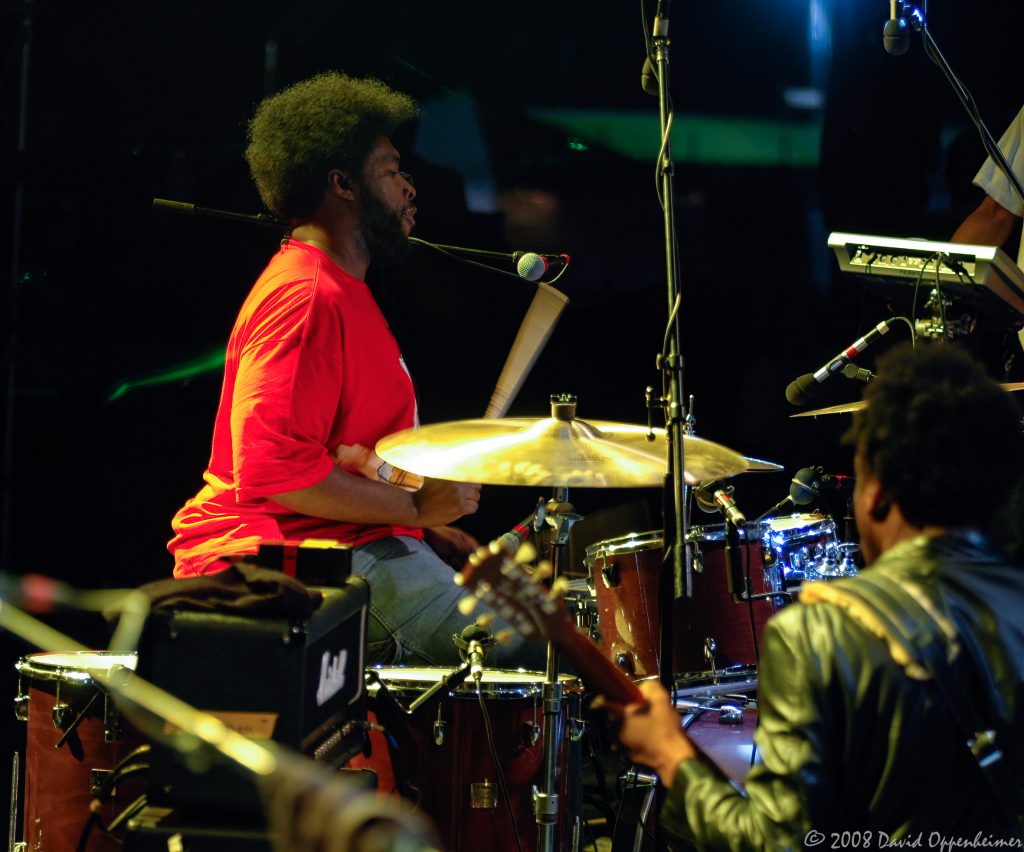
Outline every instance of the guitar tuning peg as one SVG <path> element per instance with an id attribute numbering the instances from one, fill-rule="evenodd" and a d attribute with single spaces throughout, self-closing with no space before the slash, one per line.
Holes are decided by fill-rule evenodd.
<path id="1" fill-rule="evenodd" d="M 507 646 L 515 635 L 515 631 L 511 629 L 504 629 L 496 633 L 494 637 L 496 644 L 503 646 Z"/>
<path id="2" fill-rule="evenodd" d="M 539 582 L 546 579 L 551 576 L 553 570 L 551 562 L 547 560 L 543 560 L 537 564 L 537 566 L 530 578 L 535 582 Z"/>
<path id="3" fill-rule="evenodd" d="M 517 564 L 521 565 L 532 562 L 537 556 L 536 548 L 529 541 L 524 541 L 520 546 L 515 555 L 514 559 Z"/>
<path id="4" fill-rule="evenodd" d="M 470 616 L 476 609 L 478 602 L 476 598 L 472 596 L 468 596 L 459 600 L 457 606 L 460 613 L 465 616 Z"/>
<path id="5" fill-rule="evenodd" d="M 484 629 L 489 629 L 490 625 L 495 621 L 496 615 L 492 612 L 486 612 L 481 614 L 475 619 L 475 623 L 480 627 Z"/>
<path id="6" fill-rule="evenodd" d="M 571 584 L 568 578 L 559 575 L 554 581 L 548 594 L 549 600 L 555 600 L 564 597 L 571 588 Z"/>

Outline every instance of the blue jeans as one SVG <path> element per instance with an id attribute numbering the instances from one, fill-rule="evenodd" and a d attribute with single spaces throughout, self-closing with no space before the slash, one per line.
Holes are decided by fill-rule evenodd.
<path id="1" fill-rule="evenodd" d="M 458 634 L 480 614 L 489 610 L 481 602 L 472 616 L 465 617 L 457 610 L 458 600 L 470 594 L 453 582 L 454 572 L 426 543 L 413 538 L 402 536 L 386 538 L 356 547 L 353 551 L 353 573 L 365 577 L 370 585 L 370 616 L 368 630 L 368 664 L 438 666 L 454 666 L 460 662 L 458 650 L 451 637 Z M 527 642 L 514 630 L 512 641 L 503 646 L 496 646 L 487 653 L 488 667 L 519 667 L 543 671 L 546 649 L 543 643 Z M 496 618 L 491 630 L 495 632 L 509 627 L 506 622 Z"/>

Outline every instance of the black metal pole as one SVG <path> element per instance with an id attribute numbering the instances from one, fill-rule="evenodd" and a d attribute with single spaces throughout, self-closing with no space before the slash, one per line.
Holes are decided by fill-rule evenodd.
<path id="1" fill-rule="evenodd" d="M 691 588 L 686 547 L 685 455 L 684 448 L 683 362 L 680 341 L 681 292 L 677 254 L 673 180 L 674 176 L 670 139 L 672 114 L 669 92 L 669 0 L 662 0 L 654 21 L 652 43 L 658 89 L 661 141 L 658 164 L 663 212 L 668 316 L 667 345 L 659 357 L 659 366 L 666 379 L 665 412 L 669 459 L 669 469 L 666 479 L 665 560 L 659 598 L 661 618 L 660 655 L 660 679 L 669 691 L 673 688 L 673 660 L 674 630 L 671 616 L 673 599 Z"/>

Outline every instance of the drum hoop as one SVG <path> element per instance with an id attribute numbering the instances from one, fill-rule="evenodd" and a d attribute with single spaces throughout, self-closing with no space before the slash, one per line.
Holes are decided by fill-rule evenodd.
<path id="1" fill-rule="evenodd" d="M 622 536 L 597 542 L 587 547 L 585 551 L 584 564 L 589 570 L 597 560 L 620 554 L 628 554 L 657 548 L 662 550 L 664 541 L 664 534 L 662 530 L 654 530 L 638 533 L 632 533 Z"/>
<path id="2" fill-rule="evenodd" d="M 834 518 L 828 515 L 813 513 L 795 514 L 766 521 L 767 533 L 773 540 L 777 538 L 787 541 L 807 537 L 813 537 L 822 533 L 830 534 L 836 534 L 836 526 Z M 788 528 L 776 528 L 772 526 L 772 521 L 787 521 L 794 522 L 798 519 L 806 519 L 804 525 L 794 525 Z"/>
<path id="3" fill-rule="evenodd" d="M 686 538 L 687 544 L 724 541 L 725 535 L 725 524 L 720 524 L 702 526 L 696 525 L 689 527 Z M 750 523 L 739 531 L 741 539 L 745 540 L 749 537 L 751 541 L 760 540 L 764 538 L 768 529 L 768 522 L 762 521 L 756 524 Z M 753 529 L 756 525 L 757 529 Z"/>
<path id="4" fill-rule="evenodd" d="M 506 669 L 485 669 L 480 691 L 486 699 L 508 699 L 527 698 L 541 695 L 544 686 L 545 674 L 540 672 Z M 420 694 L 424 692 L 452 670 L 442 667 L 414 667 L 391 666 L 371 668 L 391 692 L 402 695 L 409 693 Z M 468 680 L 454 690 L 447 691 L 450 697 L 476 699 L 476 686 Z M 559 680 L 565 692 L 582 692 L 582 685 L 577 677 L 561 673 Z M 437 676 L 431 679 L 401 678 L 402 671 L 410 672 L 428 672 Z M 371 696 L 376 693 L 377 683 L 367 686 Z M 524 680 L 522 675 L 533 675 L 536 679 Z M 497 680 L 502 676 L 510 679 L 505 681 Z"/>
<path id="5" fill-rule="evenodd" d="M 22 676 L 31 680 L 50 681 L 88 686 L 94 682 L 89 670 L 99 668 L 95 666 L 76 666 L 48 663 L 45 658 L 52 656 L 66 657 L 71 655 L 62 652 L 57 654 L 43 653 L 32 654 L 21 658 L 15 665 L 16 671 Z M 75 652 L 81 655 L 83 662 L 90 658 L 115 658 L 134 657 L 134 655 L 113 654 L 109 652 Z M 115 666 L 124 664 L 115 663 L 104 670 L 109 673 Z M 134 669 L 134 665 L 127 667 Z"/>

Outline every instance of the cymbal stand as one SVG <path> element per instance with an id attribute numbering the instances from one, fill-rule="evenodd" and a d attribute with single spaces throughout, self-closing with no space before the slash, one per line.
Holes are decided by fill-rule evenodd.
<path id="1" fill-rule="evenodd" d="M 565 731 L 562 720 L 562 687 L 558 674 L 558 655 L 555 645 L 549 641 L 547 651 L 546 677 L 543 687 L 543 708 L 544 718 L 542 752 L 543 758 L 543 776 L 541 789 L 534 791 L 534 809 L 538 832 L 538 852 L 555 852 L 560 808 L 556 773 Z M 556 588 L 556 582 L 562 571 L 570 532 L 573 524 L 581 519 L 569 501 L 569 488 L 554 487 L 552 500 L 545 506 L 545 520 L 553 531 L 550 544 L 550 559 L 552 567 L 552 589 Z M 574 413 L 575 403 L 563 398 L 565 405 L 571 405 Z M 559 404 L 553 401 L 553 409 L 557 411 Z"/>

